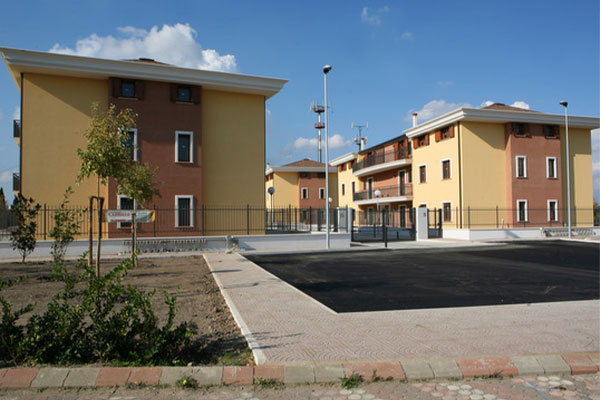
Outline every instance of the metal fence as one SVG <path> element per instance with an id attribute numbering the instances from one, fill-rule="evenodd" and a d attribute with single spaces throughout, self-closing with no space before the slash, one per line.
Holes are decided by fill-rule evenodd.
<path id="1" fill-rule="evenodd" d="M 137 224 L 137 236 L 142 237 L 243 235 L 312 232 L 326 230 L 326 209 L 310 208 L 273 208 L 253 207 L 249 206 L 243 207 L 208 207 L 202 206 L 194 209 L 154 208 L 154 220 Z M 49 207 L 45 205 L 40 210 L 35 220 L 37 227 L 36 235 L 38 240 L 50 239 L 50 233 L 54 226 L 54 222 L 58 207 Z M 131 223 L 107 223 L 103 218 L 102 225 L 102 237 L 118 238 L 131 236 Z M 9 240 L 10 234 L 17 226 L 17 217 L 9 210 L 0 210 L 0 240 Z M 79 207 L 70 209 L 74 214 L 79 226 L 77 237 L 86 237 L 90 230 L 90 213 L 88 208 Z M 347 230 L 347 208 L 331 208 L 330 213 L 330 231 Z M 98 209 L 92 209 L 91 230 L 95 236 L 98 230 Z"/>
<path id="2" fill-rule="evenodd" d="M 352 240 L 359 242 L 381 242 L 407 240 L 413 240 L 415 236 L 415 209 L 410 207 L 399 209 L 383 209 L 379 210 L 369 209 L 362 211 L 356 211 L 354 215 L 352 234 Z"/>

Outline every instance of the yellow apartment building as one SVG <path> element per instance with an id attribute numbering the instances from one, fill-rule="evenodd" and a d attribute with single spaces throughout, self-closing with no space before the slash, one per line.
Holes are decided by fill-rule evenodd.
<path id="1" fill-rule="evenodd" d="M 353 197 L 357 191 L 359 180 L 353 175 L 353 167 L 358 157 L 358 153 L 348 153 L 337 158 L 331 161 L 330 165 L 337 168 L 338 188 L 337 186 L 338 206 L 341 207 L 345 207 L 356 208 Z"/>
<path id="2" fill-rule="evenodd" d="M 140 224 L 140 236 L 156 235 L 157 229 L 162 236 L 224 234 L 231 228 L 216 213 L 205 212 L 212 207 L 266 207 L 263 190 L 265 157 L 265 102 L 281 90 L 287 80 L 176 67 L 148 59 L 130 60 L 110 60 L 4 48 L 0 48 L 0 53 L 21 95 L 19 130 L 15 128 L 15 138 L 20 148 L 20 169 L 14 180 L 17 191 L 41 204 L 52 206 L 58 205 L 67 186 L 72 185 L 76 191 L 69 202 L 75 206 L 86 206 L 91 195 L 105 197 L 108 209 L 142 207 L 158 209 L 154 225 Z M 111 180 L 108 185 L 98 186 L 95 179 L 90 179 L 77 186 L 73 185 L 81 163 L 76 150 L 86 146 L 84 135 L 90 124 L 92 103 L 98 103 L 103 110 L 113 103 L 118 110 L 129 108 L 138 114 L 136 127 L 130 131 L 133 158 L 158 168 L 159 189 L 162 196 L 145 205 L 134 205 L 132 201 L 117 195 L 117 184 Z M 109 237 L 128 235 L 129 227 L 121 224 L 108 224 Z M 253 216 L 252 233 L 264 233 L 264 214 Z"/>
<path id="3" fill-rule="evenodd" d="M 566 136 L 564 115 L 549 114 L 521 109 L 500 104 L 495 104 L 479 109 L 461 108 L 403 131 L 413 144 L 412 158 L 413 206 L 442 210 L 444 227 L 456 228 L 552 226 L 562 226 L 567 221 L 566 157 L 565 152 Z M 569 143 L 571 159 L 570 178 L 571 182 L 572 218 L 574 226 L 589 226 L 593 224 L 593 198 L 591 144 L 591 130 L 600 126 L 600 118 L 569 116 Z"/>

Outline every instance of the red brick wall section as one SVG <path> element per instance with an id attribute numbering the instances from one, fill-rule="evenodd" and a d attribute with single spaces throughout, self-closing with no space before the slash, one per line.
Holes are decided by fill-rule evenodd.
<path id="1" fill-rule="evenodd" d="M 323 208 L 326 206 L 325 199 L 319 199 L 319 188 L 325 188 L 325 178 L 319 178 L 319 173 L 309 172 L 306 177 L 299 176 L 298 185 L 299 207 L 302 208 Z M 303 187 L 308 187 L 309 195 L 308 199 L 302 199 L 301 195 L 301 191 Z"/>
<path id="2" fill-rule="evenodd" d="M 547 200 L 558 200 L 558 208 L 567 206 L 561 203 L 562 199 L 560 145 L 560 139 L 546 138 L 543 125 L 533 124 L 525 124 L 528 137 L 517 137 L 512 133 L 511 124 L 506 124 L 505 132 L 506 144 L 507 191 L 507 208 L 516 209 L 518 200 L 528 200 L 529 221 L 537 223 L 547 222 Z M 527 178 L 517 178 L 515 156 L 527 156 Z M 546 177 L 546 157 L 556 157 L 557 179 L 550 179 Z M 523 226 L 517 222 L 516 211 L 511 218 L 515 226 Z M 562 223 L 562 214 L 558 212 L 558 222 L 552 222 L 553 226 Z"/>
<path id="3" fill-rule="evenodd" d="M 159 167 L 156 179 L 160 183 L 159 188 L 162 197 L 155 197 L 149 208 L 154 205 L 158 208 L 174 210 L 161 217 L 161 229 L 166 228 L 173 231 L 172 235 L 189 235 L 189 228 L 175 228 L 175 195 L 194 195 L 194 207 L 197 211 L 202 203 L 202 119 L 200 98 L 196 98 L 197 103 L 178 103 L 171 101 L 171 84 L 167 83 L 144 81 L 144 97 L 140 100 L 114 97 L 112 91 L 109 95 L 109 102 L 115 104 L 118 109 L 131 108 L 137 115 L 137 132 L 138 160 L 148 164 L 152 168 Z M 175 145 L 176 131 L 193 131 L 193 163 L 175 163 Z M 117 185 L 112 179 L 109 185 L 108 208 L 117 209 Z M 151 223 L 139 224 L 139 236 L 149 236 L 152 232 L 153 228 Z M 197 212 L 193 222 L 197 228 L 200 223 Z M 117 230 L 116 224 L 110 224 L 110 231 Z M 129 236 L 128 229 L 122 232 Z M 110 235 L 115 238 L 120 235 Z"/>

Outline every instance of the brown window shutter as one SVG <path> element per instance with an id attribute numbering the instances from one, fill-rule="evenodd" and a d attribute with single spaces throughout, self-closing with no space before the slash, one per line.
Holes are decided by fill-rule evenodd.
<path id="1" fill-rule="evenodd" d="M 438 142 L 441 140 L 441 130 L 440 132 L 439 130 L 435 132 L 435 141 Z"/>
<path id="2" fill-rule="evenodd" d="M 429 134 L 425 134 L 425 145 L 429 145 Z"/>
<path id="3" fill-rule="evenodd" d="M 194 104 L 199 104 L 201 101 L 201 87 L 199 86 L 192 86 L 191 89 L 191 99 Z"/>
<path id="4" fill-rule="evenodd" d="M 145 82 L 143 81 L 135 81 L 135 97 L 140 100 L 143 100 L 145 95 Z"/>
<path id="5" fill-rule="evenodd" d="M 417 149 L 419 147 L 418 142 L 418 140 L 413 139 L 412 141 L 413 149 Z"/>
<path id="6" fill-rule="evenodd" d="M 121 94 L 121 79 L 117 78 L 111 78 L 112 84 L 112 97 L 118 98 Z"/>
<path id="7" fill-rule="evenodd" d="M 453 138 L 454 136 L 454 125 L 451 125 L 449 128 L 449 138 Z"/>
<path id="8" fill-rule="evenodd" d="M 173 83 L 170 86 L 170 97 L 172 102 L 176 102 L 177 100 L 178 85 Z"/>
<path id="9" fill-rule="evenodd" d="M 527 137 L 531 137 L 532 135 L 531 131 L 532 129 L 532 124 L 522 124 L 524 125 L 525 135 Z"/>

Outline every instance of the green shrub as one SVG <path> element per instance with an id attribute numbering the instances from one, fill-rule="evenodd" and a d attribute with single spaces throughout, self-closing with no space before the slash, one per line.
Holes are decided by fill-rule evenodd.
<path id="1" fill-rule="evenodd" d="M 24 332 L 23 327 L 16 325 L 17 320 L 24 314 L 32 311 L 34 305 L 30 304 L 14 312 L 12 306 L 4 297 L 0 295 L 0 306 L 2 310 L 2 318 L 0 322 L 0 360 L 13 363 L 19 361 L 20 357 L 20 347 L 24 337 Z M 0 278 L 0 290 L 16 285 L 27 277 L 23 277 L 16 280 L 11 280 L 5 281 Z"/>
<path id="2" fill-rule="evenodd" d="M 191 339 L 197 330 L 195 324 L 184 322 L 174 327 L 174 321 L 177 311 L 176 296 L 163 293 L 169 310 L 166 323 L 160 326 L 151 303 L 156 291 L 145 292 L 130 285 L 124 285 L 123 281 L 132 267 L 132 260 L 126 259 L 103 277 L 97 278 L 94 271 L 82 258 L 77 264 L 74 272 L 69 272 L 63 264 L 56 264 L 52 276 L 65 284 L 63 291 L 55 295 L 43 314 L 32 316 L 27 322 L 24 333 L 19 337 L 17 327 L 16 339 L 7 347 L 18 350 L 11 360 L 2 355 L 2 359 L 8 361 L 59 364 L 72 364 L 98 362 L 138 365 L 174 364 L 191 345 Z M 3 320 L 7 318 L 7 326 L 16 321 L 15 316 L 3 310 Z"/>

